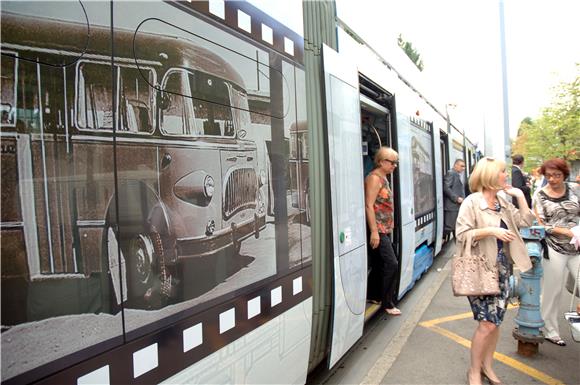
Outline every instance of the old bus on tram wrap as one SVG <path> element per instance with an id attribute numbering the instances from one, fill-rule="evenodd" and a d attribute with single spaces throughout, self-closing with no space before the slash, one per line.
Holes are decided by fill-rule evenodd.
<path id="1" fill-rule="evenodd" d="M 3 14 L 2 19 L 2 210 L 2 255 L 13 259 L 13 263 L 4 263 L 3 278 L 12 279 L 17 287 L 21 282 L 60 278 L 76 285 L 86 285 L 86 297 L 79 301 L 78 312 L 112 310 L 122 304 L 145 309 L 159 307 L 175 299 L 182 279 L 176 267 L 181 259 L 204 257 L 227 249 L 231 253 L 239 253 L 242 241 L 251 236 L 258 238 L 266 223 L 266 162 L 258 163 L 256 142 L 247 138 L 251 123 L 247 89 L 238 71 L 220 56 L 192 40 L 136 31 L 115 30 L 115 52 L 126 54 L 110 57 L 110 30 L 104 27 L 68 23 Z M 94 282 L 79 283 L 78 279 L 89 278 L 100 272 L 110 281 L 110 294 Z M 28 316 L 43 318 L 41 306 L 28 310 Z M 161 20 L 148 20 L 140 28 L 163 24 Z M 95 297 L 112 295 L 111 301 Z"/>

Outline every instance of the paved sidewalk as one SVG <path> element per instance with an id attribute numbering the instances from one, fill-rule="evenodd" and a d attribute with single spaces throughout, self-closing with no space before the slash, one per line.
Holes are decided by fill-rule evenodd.
<path id="1" fill-rule="evenodd" d="M 331 373 L 324 373 L 310 377 L 308 384 L 431 384 L 466 384 L 466 372 L 469 365 L 469 350 L 470 340 L 476 327 L 467 299 L 453 296 L 449 276 L 453 244 L 449 244 L 441 252 L 428 272 L 404 298 L 398 306 L 404 314 L 399 317 L 379 315 L 365 325 L 365 335 Z M 569 308 L 570 294 L 565 290 L 560 307 L 562 314 L 560 325 L 562 337 L 569 343 L 565 348 L 546 342 L 540 345 L 538 354 L 530 358 L 522 357 L 517 354 L 517 342 L 512 336 L 517 307 L 508 309 L 501 330 L 494 367 L 504 384 L 519 384 L 580 385 L 580 344 L 573 341 L 562 313 Z"/>
<path id="2" fill-rule="evenodd" d="M 446 263 L 444 270 L 446 276 L 440 287 L 405 343 L 404 347 L 380 382 L 382 384 L 466 384 L 466 372 L 469 365 L 469 352 L 470 340 L 476 327 L 466 297 L 453 297 L 449 275 L 450 263 Z M 505 384 L 580 384 L 580 343 L 576 343 L 572 340 L 568 326 L 562 314 L 568 309 L 571 295 L 565 290 L 560 307 L 562 315 L 560 325 L 561 336 L 569 343 L 563 348 L 547 342 L 540 345 L 538 355 L 528 358 L 517 355 L 517 342 L 512 336 L 512 331 L 515 325 L 514 320 L 519 308 L 513 307 L 508 310 L 501 328 L 501 334 L 496 353 L 494 369 Z"/>

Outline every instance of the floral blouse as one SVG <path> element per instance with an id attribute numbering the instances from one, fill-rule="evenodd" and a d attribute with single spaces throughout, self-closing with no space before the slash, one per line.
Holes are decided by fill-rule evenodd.
<path id="1" fill-rule="evenodd" d="M 387 177 L 382 177 L 383 182 L 376 199 L 374 203 L 374 209 L 378 232 L 382 234 L 390 233 L 394 226 L 394 209 L 393 196 Z"/>
<path id="2" fill-rule="evenodd" d="M 534 195 L 533 202 L 533 206 L 541 220 L 547 225 L 551 225 L 556 227 L 571 228 L 579 225 L 580 215 L 580 195 L 579 186 L 572 186 L 566 182 L 566 193 L 561 198 L 553 198 L 548 196 L 543 189 L 537 191 Z M 556 234 L 546 234 L 546 241 L 549 247 L 562 254 L 571 255 L 577 255 L 578 253 L 573 244 L 570 244 L 570 238 Z"/>

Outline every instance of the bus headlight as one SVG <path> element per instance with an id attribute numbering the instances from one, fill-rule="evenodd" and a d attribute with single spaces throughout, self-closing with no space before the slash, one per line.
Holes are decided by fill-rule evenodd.
<path id="1" fill-rule="evenodd" d="M 213 196 L 215 189 L 215 183 L 213 177 L 209 175 L 205 175 L 203 187 L 204 189 L 204 193 L 207 198 L 211 198 Z"/>
<path id="2" fill-rule="evenodd" d="M 197 170 L 185 176 L 176 182 L 173 189 L 175 196 L 184 201 L 200 206 L 205 207 L 209 205 L 215 192 L 215 181 L 213 177 L 203 170 Z"/>
<path id="3" fill-rule="evenodd" d="M 206 225 L 206 230 L 205 234 L 208 236 L 210 236 L 214 233 L 216 225 L 214 220 L 209 220 Z"/>

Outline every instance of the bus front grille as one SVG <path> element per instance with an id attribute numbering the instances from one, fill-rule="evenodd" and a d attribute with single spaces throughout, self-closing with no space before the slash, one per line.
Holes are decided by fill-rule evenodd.
<path id="1" fill-rule="evenodd" d="M 253 168 L 239 168 L 233 170 L 229 175 L 225 183 L 224 196 L 224 216 L 227 220 L 237 212 L 244 209 L 256 207 L 256 199 L 258 187 L 257 175 Z"/>

